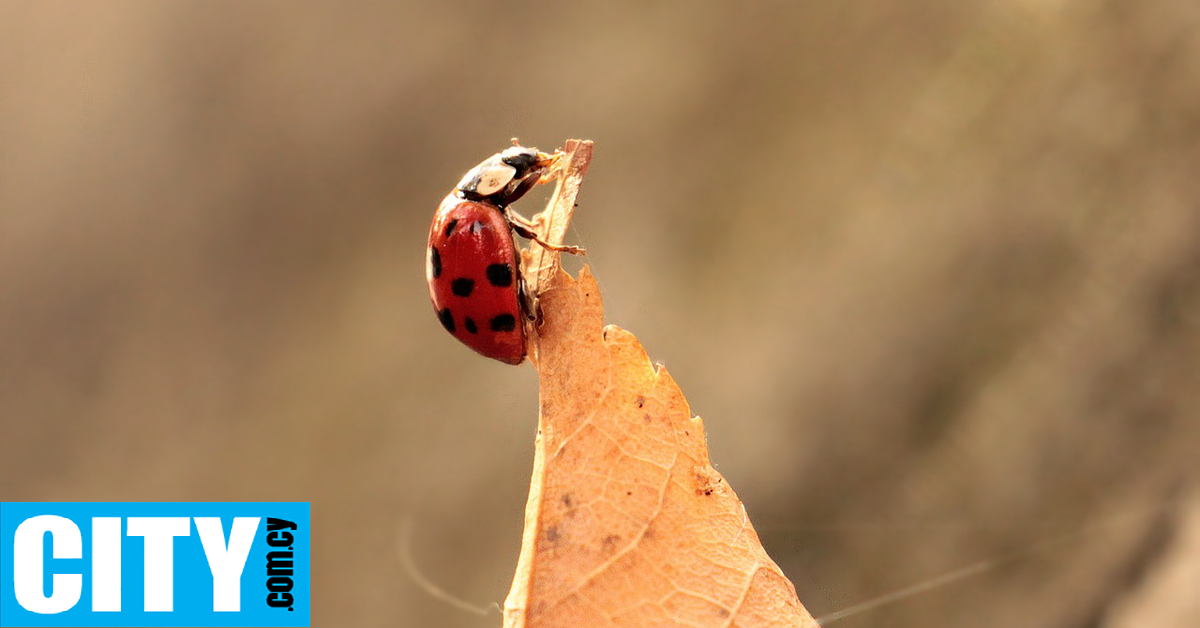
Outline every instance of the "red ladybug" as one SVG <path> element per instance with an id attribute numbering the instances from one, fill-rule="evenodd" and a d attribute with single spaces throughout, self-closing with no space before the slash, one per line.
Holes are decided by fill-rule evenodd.
<path id="1" fill-rule="evenodd" d="M 508 207 L 548 176 L 561 154 L 546 154 L 533 149 L 515 145 L 482 162 L 466 173 L 456 187 L 443 201 L 435 213 L 428 238 L 427 279 L 433 307 L 443 327 L 456 338 L 480 354 L 510 364 L 520 364 L 525 358 L 525 331 L 522 318 L 531 316 L 530 297 L 525 293 L 519 267 L 519 258 L 512 231 L 551 250 L 581 253 L 581 248 L 548 244 L 537 236 L 531 223 Z"/>

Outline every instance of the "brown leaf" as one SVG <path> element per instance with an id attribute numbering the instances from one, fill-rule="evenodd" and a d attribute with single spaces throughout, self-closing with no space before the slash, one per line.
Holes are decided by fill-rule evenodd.
<path id="1" fill-rule="evenodd" d="M 652 364 L 635 336 L 617 327 L 605 326 L 597 281 L 586 266 L 577 281 L 559 268 L 557 257 L 536 248 L 525 256 L 526 276 L 538 282 L 544 322 L 531 341 L 540 377 L 540 418 L 522 548 L 512 588 L 504 606 L 504 626 L 511 628 L 625 626 L 774 626 L 805 627 L 817 625 L 798 600 L 793 587 L 763 549 L 740 501 L 709 461 L 702 420 L 692 414 L 680 389 L 662 366 Z M 555 227 L 544 236 L 560 243 L 591 150 L 590 142 L 567 144 L 569 162 L 543 224 Z"/>

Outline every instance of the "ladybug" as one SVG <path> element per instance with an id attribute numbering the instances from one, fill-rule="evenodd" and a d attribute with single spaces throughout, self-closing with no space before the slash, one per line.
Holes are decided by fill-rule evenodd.
<path id="1" fill-rule="evenodd" d="M 549 244 L 538 237 L 531 222 L 513 211 L 510 206 L 537 184 L 549 179 L 561 153 L 548 154 L 518 145 L 514 146 L 492 156 L 468 171 L 436 210 L 428 237 L 426 275 L 433 307 L 442 326 L 457 339 L 480 354 L 512 365 L 521 364 L 526 354 L 526 334 L 522 318 L 533 319 L 532 297 L 526 293 L 520 273 L 518 251 L 513 236 L 514 232 L 548 249 L 579 254 L 584 251 L 576 247 Z"/>

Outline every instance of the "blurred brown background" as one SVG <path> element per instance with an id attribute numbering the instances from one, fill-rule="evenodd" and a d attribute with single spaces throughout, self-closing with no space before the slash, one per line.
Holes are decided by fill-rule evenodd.
<path id="1" fill-rule="evenodd" d="M 424 287 L 424 241 L 434 207 L 463 171 L 516 137 L 548 150 L 570 136 L 595 139 L 598 149 L 569 241 L 583 245 L 604 289 L 609 320 L 633 331 L 676 378 L 707 425 L 714 462 L 740 494 L 769 549 L 817 616 L 989 559 L 1002 559 L 991 571 L 840 622 L 839 626 L 1195 627 L 1200 571 L 1200 6 L 1193 1 L 606 3 L 205 2 L 3 3 L 0 19 L 0 500 L 306 500 L 314 508 L 314 626 L 498 626 L 500 616 L 474 617 L 429 596 L 401 568 L 397 548 L 402 519 L 415 520 L 413 554 L 426 578 L 481 606 L 505 597 L 517 553 L 537 413 L 535 372 L 478 358 L 439 329 Z"/>

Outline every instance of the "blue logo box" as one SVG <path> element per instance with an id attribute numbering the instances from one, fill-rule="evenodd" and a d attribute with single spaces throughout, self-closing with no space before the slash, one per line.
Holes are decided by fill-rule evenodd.
<path id="1" fill-rule="evenodd" d="M 92 503 L 0 502 L 0 627 L 102 627 L 125 626 L 204 627 L 307 627 L 310 620 L 310 504 L 299 502 Z"/>

